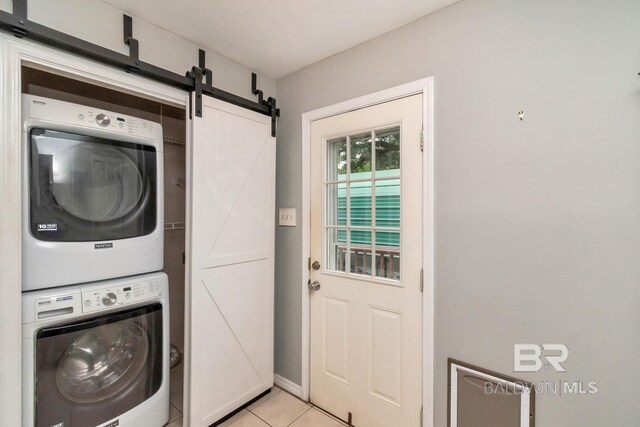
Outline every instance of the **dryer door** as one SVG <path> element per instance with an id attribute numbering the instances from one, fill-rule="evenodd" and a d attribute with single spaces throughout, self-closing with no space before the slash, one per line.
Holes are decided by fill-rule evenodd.
<path id="1" fill-rule="evenodd" d="M 29 178 L 30 202 L 30 232 L 36 239 L 48 241 L 86 241 L 113 240 L 148 235 L 155 229 L 157 216 L 156 201 L 157 182 L 156 151 L 150 146 L 110 140 L 36 128 L 30 130 L 30 157 Z"/>
<path id="2" fill-rule="evenodd" d="M 66 426 L 94 426 L 119 416 L 140 404 L 156 393 L 162 384 L 162 305 L 158 303 L 144 307 L 108 315 L 78 323 L 41 329 L 36 334 L 35 427 Z"/>

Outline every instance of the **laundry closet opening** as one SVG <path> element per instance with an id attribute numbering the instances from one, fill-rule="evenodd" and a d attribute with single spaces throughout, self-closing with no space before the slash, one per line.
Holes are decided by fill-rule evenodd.
<path id="1" fill-rule="evenodd" d="M 183 366 L 185 341 L 185 230 L 186 182 L 186 109 L 178 107 L 106 87 L 79 80 L 43 69 L 38 66 L 22 65 L 22 95 L 30 95 L 67 102 L 147 120 L 161 124 L 163 137 L 164 163 L 164 266 L 162 271 L 167 274 L 169 283 L 171 360 L 172 368 L 170 372 L 170 400 L 172 405 L 169 422 L 180 417 L 182 411 L 183 379 L 184 371 Z"/>

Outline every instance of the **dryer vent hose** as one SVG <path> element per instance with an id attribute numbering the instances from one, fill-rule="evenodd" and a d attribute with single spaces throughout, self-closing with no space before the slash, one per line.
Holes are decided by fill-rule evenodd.
<path id="1" fill-rule="evenodd" d="M 171 343 L 170 348 L 170 368 L 173 368 L 178 365 L 181 361 L 181 354 L 178 348 L 178 347 Z"/>

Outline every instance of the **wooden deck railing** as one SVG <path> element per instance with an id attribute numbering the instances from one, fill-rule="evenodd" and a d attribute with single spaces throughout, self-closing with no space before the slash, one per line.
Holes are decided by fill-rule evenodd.
<path id="1" fill-rule="evenodd" d="M 358 274 L 368 275 L 372 275 L 372 262 L 375 266 L 375 277 L 398 280 L 400 277 L 400 252 L 398 248 L 376 246 L 376 260 L 372 260 L 372 250 L 371 246 L 351 246 L 351 265 L 350 272 Z M 346 267 L 347 247 L 343 245 L 336 245 L 336 270 L 341 271 L 346 271 Z"/>

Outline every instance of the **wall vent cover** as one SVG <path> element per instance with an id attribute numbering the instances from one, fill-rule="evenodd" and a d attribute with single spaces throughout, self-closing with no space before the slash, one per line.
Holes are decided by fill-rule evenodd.
<path id="1" fill-rule="evenodd" d="M 535 392 L 533 384 L 449 358 L 448 363 L 449 391 L 448 402 L 448 411 L 449 427 L 534 427 L 534 412 Z"/>

